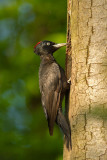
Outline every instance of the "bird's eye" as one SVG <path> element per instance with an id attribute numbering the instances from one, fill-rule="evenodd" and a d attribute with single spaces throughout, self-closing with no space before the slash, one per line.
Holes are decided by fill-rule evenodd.
<path id="1" fill-rule="evenodd" d="M 51 45 L 50 44 L 50 42 L 47 42 L 47 46 Z"/>

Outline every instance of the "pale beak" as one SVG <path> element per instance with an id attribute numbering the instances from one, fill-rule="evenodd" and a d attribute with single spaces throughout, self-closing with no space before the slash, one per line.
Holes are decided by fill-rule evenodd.
<path id="1" fill-rule="evenodd" d="M 58 48 L 62 47 L 67 45 L 67 43 L 57 43 L 59 44 L 54 44 L 53 47 Z"/>

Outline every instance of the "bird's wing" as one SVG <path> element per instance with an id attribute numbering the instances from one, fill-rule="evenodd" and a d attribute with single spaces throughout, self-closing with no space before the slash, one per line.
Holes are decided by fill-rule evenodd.
<path id="1" fill-rule="evenodd" d="M 61 76 L 60 69 L 59 71 L 59 66 L 57 64 L 53 64 L 49 70 L 48 72 L 48 76 L 45 82 L 44 83 L 42 90 L 42 103 L 46 117 L 47 117 L 49 129 L 50 135 L 54 134 L 53 133 L 54 121 L 55 123 L 58 108 L 60 104 L 60 99 L 62 87 Z"/>

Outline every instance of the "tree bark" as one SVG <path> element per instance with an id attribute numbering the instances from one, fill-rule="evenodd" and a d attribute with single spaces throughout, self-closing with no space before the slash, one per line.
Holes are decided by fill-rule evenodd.
<path id="1" fill-rule="evenodd" d="M 107 41 L 107 33 L 106 29 L 107 23 L 107 9 L 106 0 L 68 0 L 67 17 L 68 20 L 67 25 L 67 41 L 69 44 L 67 48 L 66 57 L 66 70 L 67 78 L 71 77 L 71 84 L 69 98 L 69 105 L 68 116 L 70 123 L 71 128 L 72 150 L 68 151 L 65 144 L 64 145 L 63 160 L 107 160 L 107 55 L 106 51 Z"/>

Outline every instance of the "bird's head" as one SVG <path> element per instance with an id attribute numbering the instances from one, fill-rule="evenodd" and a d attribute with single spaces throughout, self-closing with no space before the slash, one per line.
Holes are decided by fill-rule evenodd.
<path id="1" fill-rule="evenodd" d="M 34 50 L 34 51 L 37 55 L 41 55 L 39 56 L 44 55 L 51 54 L 51 55 L 58 49 L 64 46 L 66 46 L 66 43 L 57 43 L 59 44 L 49 41 L 45 41 L 47 40 L 39 42 L 35 45 Z"/>

